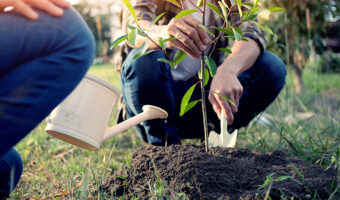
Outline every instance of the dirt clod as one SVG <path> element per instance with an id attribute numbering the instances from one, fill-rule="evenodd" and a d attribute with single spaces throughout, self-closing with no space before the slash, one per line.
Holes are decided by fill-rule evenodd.
<path id="1" fill-rule="evenodd" d="M 296 158 L 290 157 L 281 151 L 275 151 L 269 154 L 253 152 L 247 149 L 211 148 L 207 154 L 204 150 L 204 146 L 196 146 L 189 144 L 183 145 L 176 145 L 168 147 L 146 146 L 142 148 L 133 155 L 131 163 L 129 167 L 117 171 L 105 181 L 103 188 L 107 193 L 113 196 L 122 196 L 127 199 L 134 197 L 145 199 L 152 197 L 160 198 L 165 197 L 176 199 L 182 197 L 190 199 L 263 199 L 267 192 L 272 199 L 282 199 L 285 197 L 288 199 L 313 199 L 314 195 L 319 199 L 325 199 L 329 197 L 332 183 L 336 185 L 337 173 L 335 169 L 330 169 L 326 172 L 319 166 L 308 164 Z"/>

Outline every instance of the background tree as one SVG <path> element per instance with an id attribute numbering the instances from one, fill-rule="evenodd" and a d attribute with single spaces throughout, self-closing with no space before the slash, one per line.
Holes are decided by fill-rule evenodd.
<path id="1" fill-rule="evenodd" d="M 74 5 L 75 9 L 80 13 L 88 25 L 95 38 L 96 42 L 96 57 L 101 57 L 104 62 L 107 61 L 108 57 L 114 53 L 110 49 L 110 45 L 112 37 L 112 29 L 117 29 L 112 22 L 114 16 L 119 14 L 112 8 L 114 6 L 114 2 L 94 1 L 85 0 L 81 0 L 80 2 Z"/>
<path id="2" fill-rule="evenodd" d="M 302 78 L 303 71 L 306 61 L 313 61 L 316 54 L 322 55 L 325 50 L 324 38 L 326 34 L 326 30 L 325 25 L 326 21 L 333 20 L 339 15 L 340 5 L 333 0 L 302 0 L 298 1 L 292 0 L 265 0 L 265 6 L 270 7 L 277 6 L 286 9 L 286 16 L 283 14 L 267 22 L 266 22 L 271 28 L 275 34 L 272 38 L 276 44 L 272 44 L 271 48 L 279 54 L 286 58 L 287 65 L 293 69 L 294 73 L 294 79 L 297 93 L 303 90 L 304 86 Z"/>

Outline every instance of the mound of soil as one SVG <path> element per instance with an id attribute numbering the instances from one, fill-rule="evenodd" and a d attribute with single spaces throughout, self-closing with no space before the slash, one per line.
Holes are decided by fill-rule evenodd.
<path id="1" fill-rule="evenodd" d="M 182 196 L 188 199 L 263 199 L 267 194 L 273 199 L 281 199 L 285 197 L 288 199 L 313 199 L 314 195 L 318 199 L 325 199 L 329 197 L 331 187 L 337 186 L 337 172 L 333 168 L 325 172 L 321 167 L 308 164 L 296 158 L 289 157 L 283 151 L 275 151 L 269 154 L 253 152 L 247 149 L 215 148 L 211 148 L 207 154 L 202 146 L 196 146 L 189 144 L 184 145 L 176 145 L 168 147 L 146 146 L 142 148 L 133 155 L 130 166 L 124 169 L 121 169 L 105 180 L 103 188 L 107 193 L 113 196 L 122 196 L 126 199 L 130 199 L 133 197 L 140 199 L 158 198 L 167 197 L 177 199 Z"/>

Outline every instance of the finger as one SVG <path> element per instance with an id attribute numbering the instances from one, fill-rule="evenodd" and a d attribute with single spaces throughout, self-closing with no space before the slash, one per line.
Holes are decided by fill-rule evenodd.
<path id="1" fill-rule="evenodd" d="M 232 95 L 230 99 L 233 103 L 228 102 L 228 104 L 232 111 L 232 113 L 236 113 L 238 111 L 236 101 L 234 97 Z"/>
<path id="2" fill-rule="evenodd" d="M 14 1 L 13 6 L 15 10 L 25 17 L 32 20 L 37 20 L 39 16 L 31 7 L 24 2 L 20 0 L 16 1 Z"/>
<path id="3" fill-rule="evenodd" d="M 217 115 L 220 120 L 221 118 L 220 114 L 221 112 L 221 108 L 215 98 L 213 94 L 211 92 L 208 97 L 208 99 L 210 102 L 212 106 L 214 111 Z"/>
<path id="4" fill-rule="evenodd" d="M 0 1 L 0 12 L 2 12 L 4 8 L 8 7 L 9 6 L 13 6 L 13 1 L 11 0 L 4 0 Z"/>
<path id="5" fill-rule="evenodd" d="M 222 107 L 223 112 L 226 117 L 228 121 L 228 125 L 232 124 L 232 123 L 234 119 L 234 117 L 231 109 L 229 105 L 229 103 L 222 99 L 219 95 L 215 94 L 214 93 L 215 98 L 220 106 Z"/>
<path id="6" fill-rule="evenodd" d="M 184 34 L 179 30 L 174 28 L 170 34 L 172 37 L 176 37 L 180 39 L 176 40 L 173 40 L 170 42 L 175 41 L 172 43 L 178 45 L 177 48 L 179 48 L 183 50 L 188 53 L 189 53 L 190 56 L 195 58 L 199 58 L 201 54 L 201 52 L 196 49 L 198 48 L 195 48 L 195 44 Z"/>
<path id="7" fill-rule="evenodd" d="M 202 52 L 205 51 L 206 47 L 207 46 L 203 45 L 202 41 L 196 29 L 196 28 L 191 25 L 189 25 L 186 23 L 180 23 L 179 25 L 178 23 L 178 28 L 185 34 L 190 38 L 192 39 L 195 44 L 197 49 L 198 49 Z"/>
<path id="8" fill-rule="evenodd" d="M 237 90 L 237 92 L 235 94 L 235 103 L 238 108 L 239 106 L 240 99 L 243 93 L 243 88 L 241 85 L 239 90 Z"/>
<path id="9" fill-rule="evenodd" d="M 70 2 L 63 0 L 49 0 L 52 2 L 56 5 L 58 6 L 66 9 L 70 7 L 71 6 Z"/>
<path id="10" fill-rule="evenodd" d="M 189 50 L 195 54 L 195 56 L 193 57 L 198 58 L 200 56 L 201 52 L 201 51 L 198 50 L 196 46 L 190 38 L 184 33 L 179 29 L 176 27 L 171 30 L 170 34 L 178 38 L 181 38 L 178 40 L 189 49 L 191 49 Z"/>
<path id="11" fill-rule="evenodd" d="M 205 30 L 200 27 L 199 26 L 200 23 L 199 22 L 194 20 L 189 20 L 187 17 L 186 22 L 187 23 L 191 25 L 191 26 L 195 27 L 195 28 L 197 31 L 200 37 L 200 39 L 205 45 L 209 45 L 211 42 L 210 38 L 209 38 L 208 34 Z"/>
<path id="12" fill-rule="evenodd" d="M 199 58 L 199 55 L 194 52 L 186 46 L 181 42 L 178 40 L 173 40 L 169 42 L 169 46 L 170 45 L 177 48 L 182 50 L 192 57 L 195 58 Z"/>
<path id="13" fill-rule="evenodd" d="M 58 17 L 62 16 L 63 14 L 63 10 L 52 3 L 48 1 L 34 0 L 27 0 L 25 1 L 31 3 L 34 7 L 47 13 L 53 16 Z"/>

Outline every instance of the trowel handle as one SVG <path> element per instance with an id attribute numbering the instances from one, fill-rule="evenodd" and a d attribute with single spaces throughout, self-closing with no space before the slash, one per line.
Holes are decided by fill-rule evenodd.
<path id="1" fill-rule="evenodd" d="M 226 118 L 227 117 L 224 117 L 223 109 L 221 109 L 221 112 L 220 117 L 221 115 L 220 125 L 221 133 L 228 133 L 229 135 L 228 130 L 228 122 Z"/>

